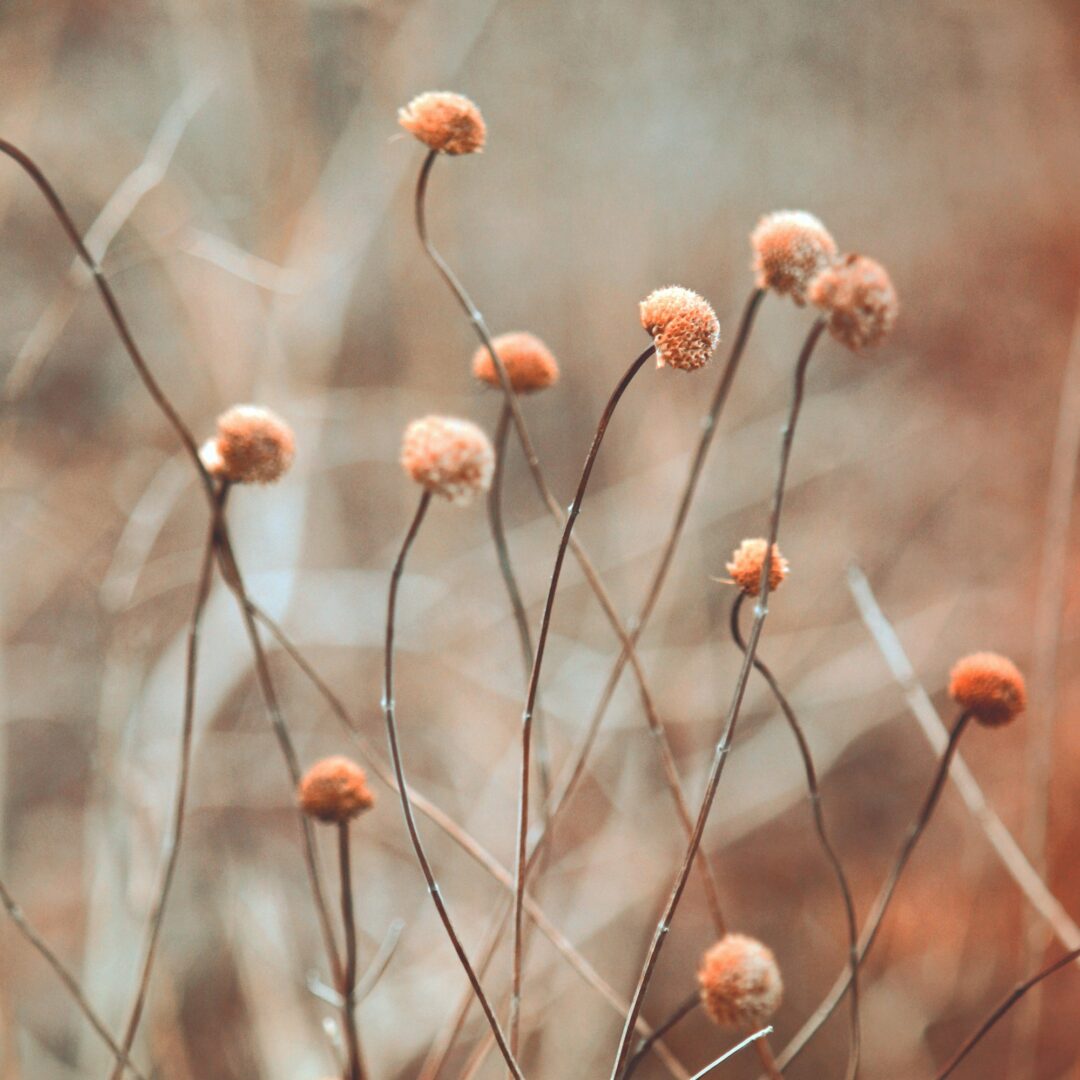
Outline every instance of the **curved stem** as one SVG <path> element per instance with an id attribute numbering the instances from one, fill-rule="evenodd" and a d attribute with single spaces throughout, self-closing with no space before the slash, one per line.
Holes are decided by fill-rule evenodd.
<path id="1" fill-rule="evenodd" d="M 787 474 L 795 430 L 804 395 L 806 371 L 815 346 L 826 325 L 819 315 L 807 336 L 795 368 L 793 394 L 782 436 L 779 468 L 774 494 L 765 555 L 763 561 L 755 617 L 743 662 L 737 679 L 722 735 L 716 747 L 697 821 L 669 898 L 650 944 L 623 1030 L 612 1071 L 612 1080 L 619 1076 L 628 1053 L 634 1024 L 641 1010 L 646 992 L 676 910 L 683 894 L 727 760 L 750 671 L 768 610 L 769 580 L 773 550 L 778 534 Z"/>
<path id="2" fill-rule="evenodd" d="M 656 1027 L 650 1035 L 642 1040 L 628 1060 L 620 1080 L 630 1080 L 639 1065 L 649 1053 L 656 1041 L 664 1036 L 687 1016 L 701 1005 L 701 995 L 699 990 L 695 990 L 680 1003 L 669 1017 Z"/>
<path id="3" fill-rule="evenodd" d="M 511 1048 L 516 1052 L 518 1039 L 523 960 L 524 896 L 527 862 L 530 762 L 532 721 L 557 589 L 571 534 L 582 505 L 590 476 L 609 423 L 619 402 L 635 376 L 655 352 L 655 345 L 651 345 L 632 362 L 615 387 L 603 411 L 584 464 L 558 547 L 541 621 L 522 717 L 522 761 L 519 793 L 513 940 L 513 960 L 510 1017 Z"/>
<path id="4" fill-rule="evenodd" d="M 861 1042 L 858 982 L 858 931 L 855 907 L 847 879 L 838 856 L 829 838 L 825 822 L 816 772 L 810 748 L 796 715 L 773 674 L 762 659 L 755 657 L 753 665 L 765 680 L 785 717 L 797 743 L 804 767 L 815 828 L 822 848 L 830 864 L 842 897 L 847 924 L 851 998 L 851 1026 L 848 1062 L 846 1072 L 847 1080 L 853 1080 L 858 1072 Z M 746 644 L 739 625 L 739 615 L 745 593 L 739 592 L 731 608 L 730 627 L 733 640 L 741 652 L 746 653 Z"/>
<path id="5" fill-rule="evenodd" d="M 1027 992 L 1047 978 L 1080 958 L 1080 948 L 1066 954 L 1044 968 L 1035 975 L 1024 982 L 1017 985 L 952 1057 L 947 1065 L 937 1075 L 937 1080 L 946 1080 L 992 1028 Z"/>
<path id="6" fill-rule="evenodd" d="M 164 867 L 148 925 L 138 983 L 118 1055 L 112 1074 L 112 1080 L 120 1080 L 137 1033 L 150 983 L 159 938 L 180 852 L 189 786 L 194 722 L 195 696 L 200 625 L 210 589 L 216 539 L 229 490 L 224 484 L 215 494 L 212 515 L 197 583 L 196 598 L 188 634 L 184 698 L 177 780 L 171 827 L 165 843 Z"/>
<path id="7" fill-rule="evenodd" d="M 508 1045 L 489 1001 L 469 960 L 444 903 L 416 825 L 401 756 L 396 725 L 393 679 L 394 641 L 397 594 L 407 556 L 430 505 L 431 493 L 425 490 L 421 496 L 418 506 L 394 565 L 390 581 L 386 626 L 383 707 L 390 751 L 405 820 L 410 839 L 437 911 L 452 945 L 487 1018 L 499 1047 L 513 1076 L 518 1080 L 523 1080 L 520 1069 Z"/>
<path id="8" fill-rule="evenodd" d="M 876 938 L 886 911 L 905 868 L 935 809 L 947 779 L 949 769 L 961 738 L 971 718 L 971 714 L 965 711 L 959 715 L 951 730 L 946 748 L 940 759 L 929 790 L 916 818 L 910 827 L 889 875 L 878 894 L 860 936 L 857 957 L 860 966 L 864 961 Z M 851 982 L 851 973 L 847 972 L 837 980 L 825 999 L 788 1047 L 778 1057 L 778 1065 L 783 1068 L 790 1064 L 832 1014 Z"/>
<path id="9" fill-rule="evenodd" d="M 349 835 L 349 823 L 346 819 L 338 824 L 338 842 L 340 877 L 341 908 L 345 942 L 345 957 L 341 984 L 338 988 L 342 999 L 342 1019 L 348 1059 L 346 1080 L 363 1080 L 364 1073 L 354 1008 L 354 995 L 357 965 L 357 944 L 351 882 L 351 867 Z"/>

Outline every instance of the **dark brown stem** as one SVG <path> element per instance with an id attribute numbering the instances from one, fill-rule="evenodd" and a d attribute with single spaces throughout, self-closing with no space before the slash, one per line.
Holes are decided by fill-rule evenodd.
<path id="1" fill-rule="evenodd" d="M 0 900 L 15 926 L 26 940 L 43 958 L 55 972 L 84 1016 L 121 1065 L 128 1070 L 138 1080 L 145 1080 L 144 1076 L 130 1060 L 114 1039 L 101 1019 L 85 996 L 78 982 L 28 920 L 1 880 L 0 883 Z"/>
<path id="2" fill-rule="evenodd" d="M 695 990 L 680 1003 L 669 1017 L 656 1027 L 650 1035 L 642 1040 L 635 1051 L 629 1058 L 621 1080 L 630 1080 L 639 1065 L 649 1053 L 655 1043 L 663 1037 L 687 1016 L 701 1005 L 700 991 Z"/>
<path id="3" fill-rule="evenodd" d="M 766 549 L 761 572 L 758 601 L 753 625 L 726 719 L 724 729 L 715 751 L 698 817 L 680 869 L 648 950 L 625 1024 L 611 1074 L 613 1080 L 617 1078 L 628 1054 L 634 1026 L 641 1010 L 646 992 L 676 910 L 683 894 L 728 757 L 749 675 L 767 613 L 771 564 L 779 527 L 788 468 L 795 430 L 805 391 L 805 374 L 816 344 L 825 328 L 825 321 L 818 316 L 806 339 L 795 368 L 793 394 L 781 441 L 780 463 L 774 494 Z"/>
<path id="4" fill-rule="evenodd" d="M 936 769 L 930 788 L 917 816 L 909 829 L 903 844 L 889 875 L 878 894 L 860 936 L 858 948 L 858 966 L 862 965 L 876 938 L 886 911 L 905 868 L 930 820 L 944 787 L 952 760 L 958 748 L 959 742 L 971 719 L 971 714 L 965 711 L 959 715 L 950 733 L 948 742 Z M 831 1015 L 850 984 L 851 976 L 849 971 L 840 978 L 793 1042 L 779 1056 L 778 1063 L 782 1069 L 790 1064 Z"/>
<path id="5" fill-rule="evenodd" d="M 0 151 L 16 162 L 29 176 L 45 198 L 76 252 L 91 274 L 107 310 L 128 353 L 141 379 L 157 406 L 176 432 L 197 470 L 208 498 L 213 500 L 213 484 L 199 456 L 199 448 L 191 432 L 157 382 L 135 341 L 110 285 L 93 257 L 86 247 L 68 211 L 55 189 L 37 164 L 25 152 L 6 140 L 0 138 Z"/>
<path id="6" fill-rule="evenodd" d="M 195 697 L 200 626 L 209 592 L 214 562 L 215 543 L 229 488 L 223 485 L 215 494 L 212 515 L 196 588 L 196 597 L 188 634 L 184 697 L 177 779 L 171 826 L 165 842 L 164 864 L 160 883 L 150 915 L 137 988 L 111 1080 L 120 1080 L 137 1033 L 150 983 L 160 933 L 180 851 L 189 785 L 194 722 Z"/>
<path id="7" fill-rule="evenodd" d="M 345 1080 L 363 1080 L 364 1072 L 356 1021 L 354 995 L 357 966 L 357 944 L 351 882 L 351 870 L 349 824 L 348 820 L 338 823 L 338 841 L 340 880 L 341 908 L 345 943 L 345 955 L 341 984 L 338 989 L 342 999 L 342 1017 L 347 1053 L 347 1068 Z"/>
<path id="8" fill-rule="evenodd" d="M 408 833 L 432 898 L 450 941 L 481 1005 L 499 1047 L 513 1076 L 518 1080 L 523 1080 L 520 1069 L 508 1045 L 489 1001 L 469 960 L 447 910 L 422 843 L 413 812 L 401 756 L 396 725 L 393 678 L 394 642 L 397 595 L 407 556 L 430 505 L 431 492 L 424 490 L 393 568 L 390 581 L 386 627 L 383 707 L 390 751 Z"/>
<path id="9" fill-rule="evenodd" d="M 946 1080 L 1001 1018 L 1031 989 L 1053 974 L 1080 958 L 1080 948 L 1067 953 L 1024 982 L 1017 985 L 952 1057 L 947 1065 L 937 1075 L 937 1080 Z"/>
<path id="10" fill-rule="evenodd" d="M 855 908 L 849 885 L 840 860 L 828 836 L 816 772 L 810 748 L 796 715 L 771 670 L 760 657 L 755 657 L 754 667 L 762 675 L 781 709 L 796 740 L 803 763 L 815 827 L 821 846 L 831 867 L 841 894 L 847 924 L 849 969 L 851 974 L 851 1021 L 849 1051 L 846 1078 L 853 1080 L 858 1072 L 861 1042 L 859 995 L 858 986 L 858 929 Z M 745 594 L 739 592 L 731 608 L 730 627 L 733 641 L 744 654 L 747 648 L 739 624 L 739 615 Z"/>

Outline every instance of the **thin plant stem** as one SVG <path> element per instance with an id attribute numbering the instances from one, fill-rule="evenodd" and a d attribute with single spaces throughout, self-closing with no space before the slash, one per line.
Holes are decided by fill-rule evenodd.
<path id="1" fill-rule="evenodd" d="M 637 1067 L 647 1056 L 658 1039 L 664 1036 L 701 1005 L 701 994 L 698 989 L 688 995 L 664 1021 L 655 1028 L 651 1034 L 642 1040 L 629 1058 L 620 1080 L 630 1080 Z"/>
<path id="2" fill-rule="evenodd" d="M 862 965 L 876 939 L 886 912 L 903 873 L 937 805 L 946 782 L 952 760 L 957 751 L 960 740 L 972 717 L 970 712 L 963 710 L 953 724 L 945 750 L 940 759 L 927 794 L 915 819 L 909 829 L 896 859 L 887 878 L 877 896 L 860 935 L 858 947 L 858 966 Z M 832 1014 L 852 979 L 849 971 L 833 989 L 800 1031 L 795 1040 L 776 1059 L 781 1069 L 789 1065 Z"/>
<path id="3" fill-rule="evenodd" d="M 224 484 L 215 493 L 213 511 L 196 587 L 196 597 L 188 631 L 184 696 L 177 778 L 171 825 L 165 841 L 164 862 L 161 879 L 149 918 L 138 983 L 120 1046 L 120 1052 L 111 1075 L 113 1080 L 120 1080 L 136 1036 L 148 992 L 159 939 L 180 853 L 190 780 L 200 625 L 208 597 L 212 576 L 216 540 L 230 489 Z"/>
<path id="4" fill-rule="evenodd" d="M 1076 949 L 1064 955 L 1044 968 L 1029 979 L 1017 985 L 958 1050 L 943 1069 L 937 1075 L 936 1080 L 946 1080 L 1001 1018 L 1033 988 L 1047 978 L 1080 958 L 1080 949 Z"/>
<path id="5" fill-rule="evenodd" d="M 787 419 L 782 432 L 779 469 L 773 496 L 771 516 L 754 620 L 721 737 L 717 744 L 697 820 L 681 866 L 648 950 L 625 1023 L 611 1074 L 613 1080 L 619 1076 L 629 1052 L 634 1025 L 643 1005 L 645 995 L 673 918 L 686 886 L 694 859 L 699 848 L 730 749 L 747 683 L 768 609 L 769 581 L 774 546 L 778 535 L 788 468 L 795 431 L 804 396 L 806 371 L 816 344 L 825 328 L 825 320 L 818 316 L 807 336 L 795 367 L 793 391 Z"/>
<path id="6" fill-rule="evenodd" d="M 803 762 L 812 814 L 819 841 L 829 863 L 841 894 L 847 925 L 850 980 L 851 1021 L 848 1063 L 846 1073 L 847 1080 L 854 1080 L 858 1072 L 861 1041 L 858 981 L 858 928 L 854 903 L 848 881 L 839 858 L 829 838 L 824 816 L 816 770 L 808 742 L 796 715 L 771 670 L 759 656 L 754 658 L 754 667 L 766 681 L 794 736 Z M 731 607 L 730 627 L 733 640 L 740 651 L 745 652 L 746 646 L 739 623 L 739 616 L 745 594 L 740 591 Z"/>
<path id="7" fill-rule="evenodd" d="M 527 858 L 530 764 L 532 721 L 557 589 L 571 534 L 581 508 L 591 474 L 608 426 L 621 398 L 636 375 L 655 352 L 655 345 L 651 345 L 632 362 L 616 385 L 603 411 L 585 461 L 558 547 L 542 616 L 522 717 L 522 758 L 519 791 L 516 861 L 516 881 L 513 923 L 513 955 L 510 1012 L 510 1034 L 511 1048 L 516 1054 L 518 1043 L 523 962 L 524 898 Z"/>
<path id="8" fill-rule="evenodd" d="M 515 1080 L 524 1080 L 521 1071 L 501 1029 L 491 1005 L 470 962 L 450 917 L 420 837 L 413 812 L 401 756 L 395 717 L 393 674 L 395 624 L 397 595 L 406 559 L 431 502 L 431 491 L 424 490 L 392 570 L 388 598 L 385 649 L 384 687 L 382 705 L 386 722 L 388 741 L 407 829 L 430 894 L 452 945 L 486 1016 L 500 1050 Z"/>
<path id="9" fill-rule="evenodd" d="M 42 957 L 54 971 L 83 1015 L 112 1053 L 120 1065 L 130 1071 L 137 1080 L 147 1080 L 144 1076 L 120 1047 L 88 1000 L 75 978 L 29 921 L 4 884 L 0 880 L 0 900 L 15 926 L 25 939 Z"/>
<path id="10" fill-rule="evenodd" d="M 352 892 L 349 824 L 346 820 L 338 823 L 338 845 L 340 876 L 341 912 L 344 931 L 345 953 L 341 984 L 338 989 L 342 999 L 342 1019 L 347 1051 L 347 1065 L 346 1080 L 364 1080 L 364 1071 L 356 1022 L 354 996 L 357 967 L 357 943 Z"/>
<path id="11" fill-rule="evenodd" d="M 772 1026 L 768 1026 L 744 1038 L 741 1042 L 740 1042 L 693 1076 L 690 1080 L 701 1080 L 709 1074 L 719 1065 L 723 1063 L 752 1043 L 764 1038 L 773 1031 Z"/>

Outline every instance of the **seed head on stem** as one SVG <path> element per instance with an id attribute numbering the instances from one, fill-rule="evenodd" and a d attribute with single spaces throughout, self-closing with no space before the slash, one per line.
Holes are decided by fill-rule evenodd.
<path id="1" fill-rule="evenodd" d="M 781 1003 L 783 988 L 780 972 L 773 953 L 763 943 L 745 935 L 730 932 L 705 952 L 701 960 L 698 975 L 702 1003 L 711 1019 L 720 1026 L 742 1030 L 761 1027 L 774 1015 Z"/>
<path id="2" fill-rule="evenodd" d="M 212 443 L 205 443 L 200 451 L 200 458 L 208 473 L 233 483 L 267 484 L 277 480 L 290 468 L 295 452 L 294 434 L 287 423 L 268 408 L 246 404 L 234 406 L 220 415 L 217 421 L 217 436 Z"/>
<path id="3" fill-rule="evenodd" d="M 677 286 L 669 286 L 652 291 L 640 304 L 640 317 L 643 328 L 653 337 L 656 347 L 657 367 L 667 366 L 687 371 L 695 370 L 705 365 L 717 347 L 720 337 L 720 325 L 713 309 L 705 299 L 693 291 Z"/>
<path id="4" fill-rule="evenodd" d="M 332 756 L 316 762 L 303 776 L 297 790 L 298 805 L 305 814 L 325 823 L 339 824 L 350 820 L 375 806 L 375 795 L 369 788 L 364 770 L 349 758 L 342 756 Z"/>
<path id="5" fill-rule="evenodd" d="M 469 421 L 449 417 L 429 416 L 410 423 L 405 431 L 401 455 L 402 466 L 413 480 L 456 505 L 467 505 L 473 498 L 489 489 L 494 468 L 494 452 L 488 438 L 481 429 Z"/>
<path id="6" fill-rule="evenodd" d="M 849 254 L 820 273 L 811 283 L 808 294 L 811 302 L 828 314 L 828 330 L 835 339 L 853 351 L 858 351 L 878 345 L 891 331 L 898 317 L 899 307 L 897 293 L 885 268 L 873 259 L 855 254 Z"/>
<path id="7" fill-rule="evenodd" d="M 744 539 L 739 547 L 733 552 L 731 561 L 726 564 L 726 568 L 731 577 L 732 582 L 746 595 L 756 597 L 759 593 L 763 566 L 768 543 L 764 538 Z M 780 552 L 778 546 L 774 544 L 769 562 L 769 591 L 777 589 L 789 572 L 789 564 Z"/>
<path id="8" fill-rule="evenodd" d="M 556 360 L 548 347 L 541 339 L 530 333 L 521 331 L 499 335 L 492 340 L 493 347 L 506 368 L 513 390 L 518 394 L 538 391 L 553 385 L 559 378 L 559 368 Z M 497 388 L 501 386 L 490 352 L 484 345 L 474 352 L 472 363 L 472 372 L 477 379 Z"/>
<path id="9" fill-rule="evenodd" d="M 1027 700 L 1025 680 L 1016 665 L 1006 657 L 990 652 L 982 652 L 965 656 L 953 666 L 950 677 L 949 694 L 956 703 L 973 714 L 974 719 L 985 726 L 1000 726 L 1011 722 L 1025 710 Z"/>
<path id="10" fill-rule="evenodd" d="M 429 91 L 416 96 L 398 112 L 398 123 L 407 131 L 433 150 L 452 155 L 463 155 L 482 151 L 486 140 L 486 125 L 476 104 L 466 97 L 453 92 Z"/>
<path id="11" fill-rule="evenodd" d="M 807 289 L 814 278 L 831 264 L 837 255 L 837 244 L 818 218 L 806 212 L 785 210 L 768 214 L 760 219 L 750 238 L 754 257 L 752 264 L 758 289 L 770 289 L 780 295 L 789 295 L 797 305 L 804 306 L 807 298 Z"/>

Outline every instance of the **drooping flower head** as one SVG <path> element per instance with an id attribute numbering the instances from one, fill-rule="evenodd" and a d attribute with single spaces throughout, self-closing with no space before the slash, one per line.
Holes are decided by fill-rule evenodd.
<path id="1" fill-rule="evenodd" d="M 705 365 L 716 348 L 720 337 L 720 326 L 713 309 L 705 299 L 693 291 L 675 285 L 655 290 L 640 303 L 640 316 L 642 325 L 655 341 L 658 368 L 665 365 L 687 371 L 695 370 Z"/>
<path id="2" fill-rule="evenodd" d="M 512 332 L 497 336 L 492 342 L 496 352 L 506 368 L 513 389 L 518 393 L 534 392 L 552 386 L 559 378 L 559 368 L 554 356 L 542 340 L 529 332 Z M 496 387 L 501 386 L 494 364 L 486 347 L 479 347 L 473 356 L 472 365 L 473 374 L 478 379 Z"/>
<path id="3" fill-rule="evenodd" d="M 845 346 L 855 351 L 878 345 L 894 327 L 899 311 L 898 297 L 887 271 L 874 259 L 854 254 L 849 254 L 820 273 L 810 285 L 809 300 L 827 313 L 830 333 Z"/>
<path id="4" fill-rule="evenodd" d="M 741 934 L 728 933 L 703 954 L 698 973 L 702 1004 L 713 1021 L 724 1027 L 744 1030 L 762 1027 L 779 1007 L 783 993 L 783 986 L 778 966 L 772 951 L 755 939 Z"/>
<path id="5" fill-rule="evenodd" d="M 217 420 L 218 431 L 213 452 L 205 444 L 200 455 L 204 465 L 212 474 L 223 477 L 232 483 L 249 483 L 264 484 L 276 481 L 287 471 L 294 457 L 295 444 L 292 430 L 282 419 L 270 410 L 257 405 L 237 405 L 222 413 Z"/>
<path id="6" fill-rule="evenodd" d="M 410 423 L 405 431 L 400 462 L 408 474 L 424 487 L 458 505 L 466 505 L 477 495 L 489 490 L 494 468 L 494 451 L 486 434 L 474 424 L 466 420 L 436 416 L 429 416 Z"/>
<path id="7" fill-rule="evenodd" d="M 397 112 L 399 124 L 431 149 L 452 155 L 462 155 L 482 151 L 486 137 L 486 126 L 478 107 L 468 98 L 452 92 L 425 92 L 414 98 Z"/>
<path id="8" fill-rule="evenodd" d="M 300 782 L 297 794 L 298 805 L 304 813 L 326 823 L 343 823 L 372 808 L 375 803 L 375 796 L 368 786 L 366 775 L 360 766 L 344 756 L 333 756 L 318 761 L 305 773 Z"/>
<path id="9" fill-rule="evenodd" d="M 990 652 L 970 654 L 958 661 L 951 670 L 949 692 L 954 701 L 964 709 L 970 711 L 977 721 L 986 726 L 999 726 L 1009 723 L 1025 710 L 1027 701 L 1025 680 L 1015 664 L 1006 657 Z"/>
<path id="10" fill-rule="evenodd" d="M 754 257 L 752 265 L 758 289 L 771 289 L 781 295 L 789 295 L 799 307 L 805 304 L 809 285 L 816 276 L 830 265 L 837 255 L 837 246 L 831 235 L 818 218 L 806 212 L 785 210 L 772 213 L 762 217 L 750 237 Z"/>
<path id="11" fill-rule="evenodd" d="M 726 564 L 726 568 L 732 580 L 744 594 L 753 597 L 759 595 L 761 576 L 767 548 L 767 540 L 762 538 L 743 539 L 739 547 L 733 552 L 731 561 Z M 778 547 L 774 543 L 769 568 L 769 588 L 771 592 L 778 588 L 789 572 L 789 563 L 782 555 Z"/>

